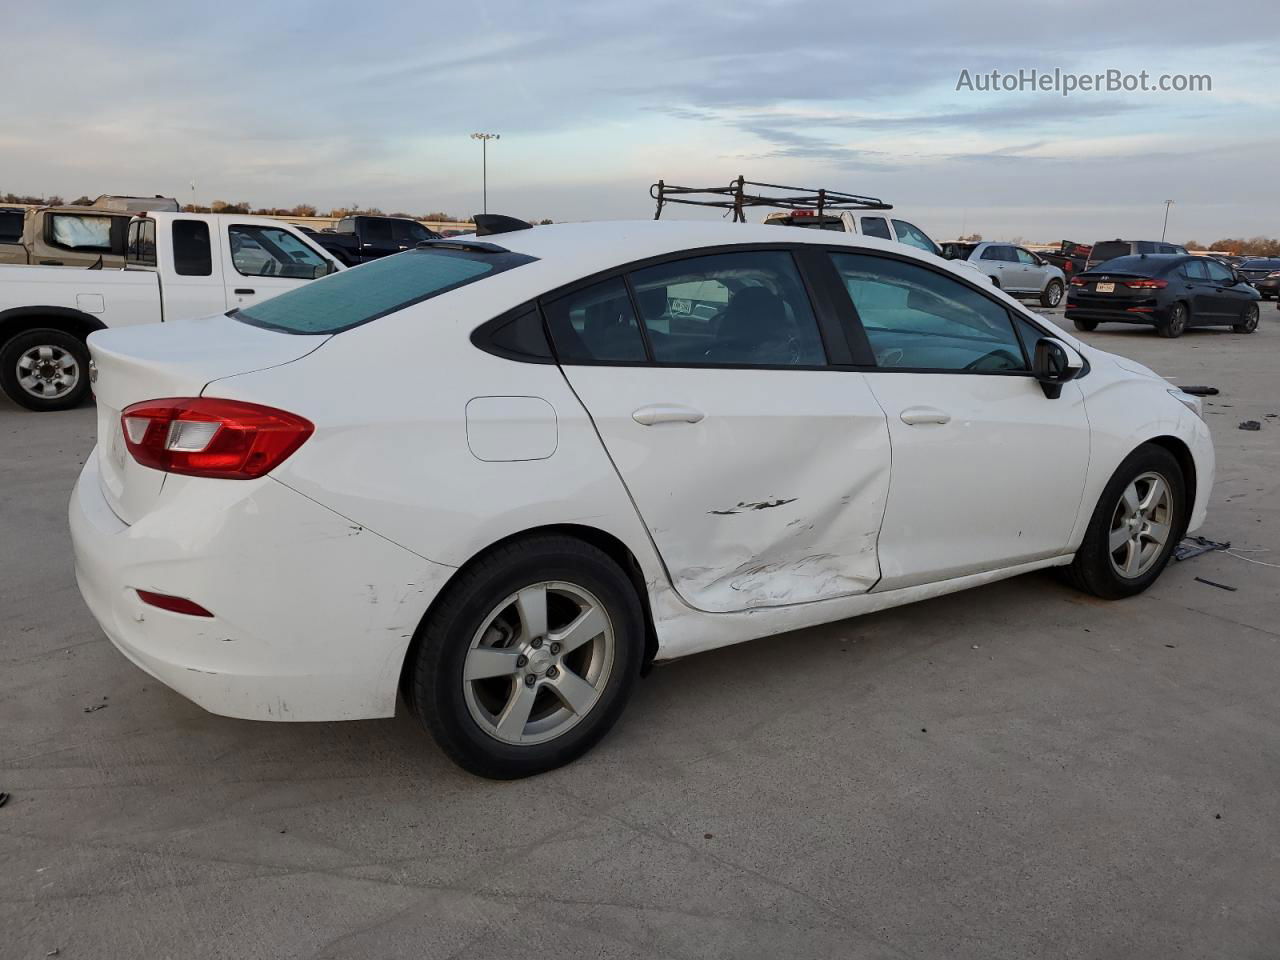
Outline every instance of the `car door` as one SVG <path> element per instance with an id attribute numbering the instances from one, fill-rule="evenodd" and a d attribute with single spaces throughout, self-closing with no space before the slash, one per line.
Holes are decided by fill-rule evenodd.
<path id="1" fill-rule="evenodd" d="M 1030 373 L 1027 349 L 1015 324 L 1015 313 L 974 286 L 918 262 L 867 253 L 830 254 L 848 292 L 860 335 L 865 337 L 876 364 L 868 377 L 872 391 L 887 415 L 893 458 L 891 488 L 877 548 L 882 576 L 877 591 L 933 582 L 1060 555 L 1066 552 L 1081 500 L 1090 450 L 1089 430 L 1079 384 L 1068 383 L 1058 399 L 1050 400 Z M 1040 329 L 1017 312 L 1017 323 L 1033 333 Z"/>
<path id="2" fill-rule="evenodd" d="M 1173 282 L 1182 288 L 1178 298 L 1189 304 L 1191 323 L 1215 320 L 1215 311 L 1219 308 L 1216 302 L 1214 285 L 1210 282 L 1206 266 L 1207 261 L 1201 258 L 1194 258 L 1184 262 L 1179 266 Z"/>
<path id="3" fill-rule="evenodd" d="M 847 339 L 827 300 L 811 296 L 790 249 L 736 249 L 712 254 L 679 256 L 573 290 L 541 304 L 562 370 L 589 413 L 681 597 L 698 610 L 721 612 L 787 605 L 867 592 L 879 578 L 875 545 L 889 485 L 890 455 L 885 417 L 862 374 L 851 367 Z"/>
<path id="4" fill-rule="evenodd" d="M 1245 284 L 1237 284 L 1233 272 L 1223 264 L 1215 260 L 1206 260 L 1204 265 L 1208 275 L 1208 287 L 1206 298 L 1212 302 L 1212 317 L 1222 322 L 1233 322 L 1239 319 L 1247 302 L 1252 302 L 1252 288 Z"/>
<path id="5" fill-rule="evenodd" d="M 169 221 L 169 229 L 159 234 L 159 255 L 162 261 L 164 320 L 171 321 L 196 318 L 223 312 L 228 309 L 228 290 L 223 280 L 223 260 L 214 256 L 213 238 L 208 220 L 177 218 Z"/>
<path id="6" fill-rule="evenodd" d="M 277 227 L 228 221 L 225 226 L 226 241 L 223 247 L 225 284 L 228 291 L 228 307 L 243 307 L 277 295 L 330 272 L 330 262 L 288 230 Z"/>
<path id="7" fill-rule="evenodd" d="M 1020 247 L 1014 247 L 1013 251 L 1018 262 L 1020 291 L 1039 294 L 1047 281 L 1046 274 L 1047 269 L 1035 255 Z"/>
<path id="8" fill-rule="evenodd" d="M 1013 275 L 1013 259 L 1009 248 L 998 244 L 989 244 L 984 248 L 980 257 L 982 271 L 995 279 L 1001 288 L 1008 289 L 1008 285 L 1016 281 Z"/>

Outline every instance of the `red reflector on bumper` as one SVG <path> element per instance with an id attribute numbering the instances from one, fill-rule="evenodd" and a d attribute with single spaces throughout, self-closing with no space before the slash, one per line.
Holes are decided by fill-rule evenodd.
<path id="1" fill-rule="evenodd" d="M 146 604 L 172 612 L 193 616 L 212 618 L 214 615 L 209 611 L 193 601 L 183 598 L 137 589 L 136 592 L 141 600 Z"/>

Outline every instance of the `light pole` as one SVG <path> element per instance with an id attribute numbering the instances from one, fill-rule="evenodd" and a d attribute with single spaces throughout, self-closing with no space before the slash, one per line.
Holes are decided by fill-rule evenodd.
<path id="1" fill-rule="evenodd" d="M 487 141 L 494 140 L 500 139 L 500 135 L 496 133 L 490 133 L 476 132 L 471 135 L 471 139 L 482 141 L 482 212 L 487 213 Z"/>
<path id="2" fill-rule="evenodd" d="M 1166 236 L 1169 212 L 1170 207 L 1174 204 L 1174 200 L 1165 200 L 1165 204 L 1164 225 L 1162 229 L 1162 235 L 1161 240 L 1164 241 Z"/>

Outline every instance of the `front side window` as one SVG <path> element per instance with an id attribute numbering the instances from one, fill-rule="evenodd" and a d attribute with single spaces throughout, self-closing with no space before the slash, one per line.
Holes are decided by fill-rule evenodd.
<path id="1" fill-rule="evenodd" d="M 174 220 L 172 226 L 173 255 L 175 274 L 183 276 L 210 276 L 212 272 L 212 254 L 209 229 L 207 222 L 192 220 Z"/>
<path id="2" fill-rule="evenodd" d="M 1230 284 L 1234 282 L 1234 277 L 1231 271 L 1221 263 L 1213 260 L 1208 260 L 1205 264 L 1209 280 L 1216 283 Z"/>
<path id="3" fill-rule="evenodd" d="M 879 367 L 966 372 L 1021 371 L 1028 369 L 1007 310 L 961 282 L 912 263 L 872 255 L 835 253 L 831 255 L 856 309 Z"/>
<path id="4" fill-rule="evenodd" d="M 23 235 L 24 221 L 24 213 L 20 210 L 0 210 L 0 242 L 10 243 L 20 241 Z"/>
<path id="5" fill-rule="evenodd" d="M 228 229 L 228 238 L 234 266 L 239 273 L 245 276 L 278 277 L 294 279 L 315 279 L 326 275 L 329 270 L 329 262 L 291 233 L 281 228 L 253 225 L 230 225 Z"/>
<path id="6" fill-rule="evenodd" d="M 616 277 L 579 290 L 544 304 L 544 310 L 558 358 L 563 362 L 637 362 L 646 360 L 644 343 L 624 281 Z"/>
<path id="7" fill-rule="evenodd" d="M 922 230 L 910 223 L 902 220 L 894 219 L 893 224 L 894 228 L 897 233 L 899 242 L 921 249 L 927 252 L 937 254 L 938 250 L 937 246 Z"/>
<path id="8" fill-rule="evenodd" d="M 1029 252 L 1021 248 L 1014 248 L 1014 252 L 1018 261 L 1023 264 L 1030 265 L 1038 265 L 1039 261 Z"/>
<path id="9" fill-rule="evenodd" d="M 114 218 L 105 216 L 87 216 L 78 214 L 50 213 L 50 240 L 56 246 L 71 250 L 104 253 L 111 252 L 111 229 Z"/>
<path id="10" fill-rule="evenodd" d="M 890 240 L 892 239 L 892 235 L 889 229 L 887 221 L 884 217 L 877 217 L 863 216 L 861 219 L 861 230 L 864 235 Z"/>
<path id="11" fill-rule="evenodd" d="M 488 252 L 431 248 L 416 250 L 370 262 L 313 283 L 308 283 L 235 312 L 235 318 L 249 324 L 294 334 L 334 334 L 375 320 L 447 292 L 535 260 L 529 256 L 508 251 Z"/>
<path id="12" fill-rule="evenodd" d="M 424 227 L 416 222 L 404 220 L 398 220 L 393 222 L 393 235 L 397 245 L 412 246 L 420 242 L 426 241 L 435 238 L 433 234 Z"/>
<path id="13" fill-rule="evenodd" d="M 635 271 L 630 277 L 655 362 L 673 364 L 745 366 L 818 366 L 827 363 L 813 311 L 791 254 L 783 251 L 744 251 L 682 259 Z"/>

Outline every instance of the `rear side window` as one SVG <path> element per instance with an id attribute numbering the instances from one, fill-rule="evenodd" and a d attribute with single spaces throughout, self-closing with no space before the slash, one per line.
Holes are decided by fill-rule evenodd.
<path id="1" fill-rule="evenodd" d="M 1190 279 L 1199 280 L 1205 280 L 1209 278 L 1203 261 L 1200 260 L 1186 261 L 1181 268 L 1183 275 Z"/>
<path id="2" fill-rule="evenodd" d="M 24 219 L 24 213 L 20 210 L 0 210 L 0 242 L 12 243 L 20 241 L 23 233 Z"/>
<path id="3" fill-rule="evenodd" d="M 1095 244 L 1091 253 L 1090 260 L 1099 263 L 1130 254 L 1130 246 L 1127 242 L 1117 241 L 1108 241 Z"/>
<path id="4" fill-rule="evenodd" d="M 584 288 L 545 304 L 544 311 L 558 357 L 562 362 L 637 362 L 646 360 L 644 344 L 624 281 L 620 278 L 613 278 Z"/>
<path id="5" fill-rule="evenodd" d="M 210 276 L 212 272 L 212 258 L 209 225 L 203 221 L 187 220 L 175 220 L 172 227 L 173 252 L 175 273 L 182 276 Z"/>
<path id="6" fill-rule="evenodd" d="M 234 318 L 253 325 L 295 334 L 334 334 L 372 321 L 447 292 L 535 260 L 529 256 L 508 251 L 488 252 L 438 248 L 417 249 L 375 261 L 297 288 L 235 312 Z"/>
<path id="7" fill-rule="evenodd" d="M 892 239 L 892 235 L 889 229 L 887 220 L 882 217 L 875 217 L 863 216 L 860 221 L 861 225 L 861 230 L 864 235 L 890 240 Z"/>
<path id="8" fill-rule="evenodd" d="M 111 240 L 112 224 L 115 218 L 104 216 L 90 216 L 75 214 L 54 213 L 49 215 L 49 239 L 53 245 L 66 249 L 106 253 L 112 250 Z"/>
<path id="9" fill-rule="evenodd" d="M 681 259 L 636 271 L 630 275 L 655 362 L 670 364 L 744 366 L 822 366 L 827 360 L 810 302 L 791 254 L 783 251 L 746 251 Z"/>

